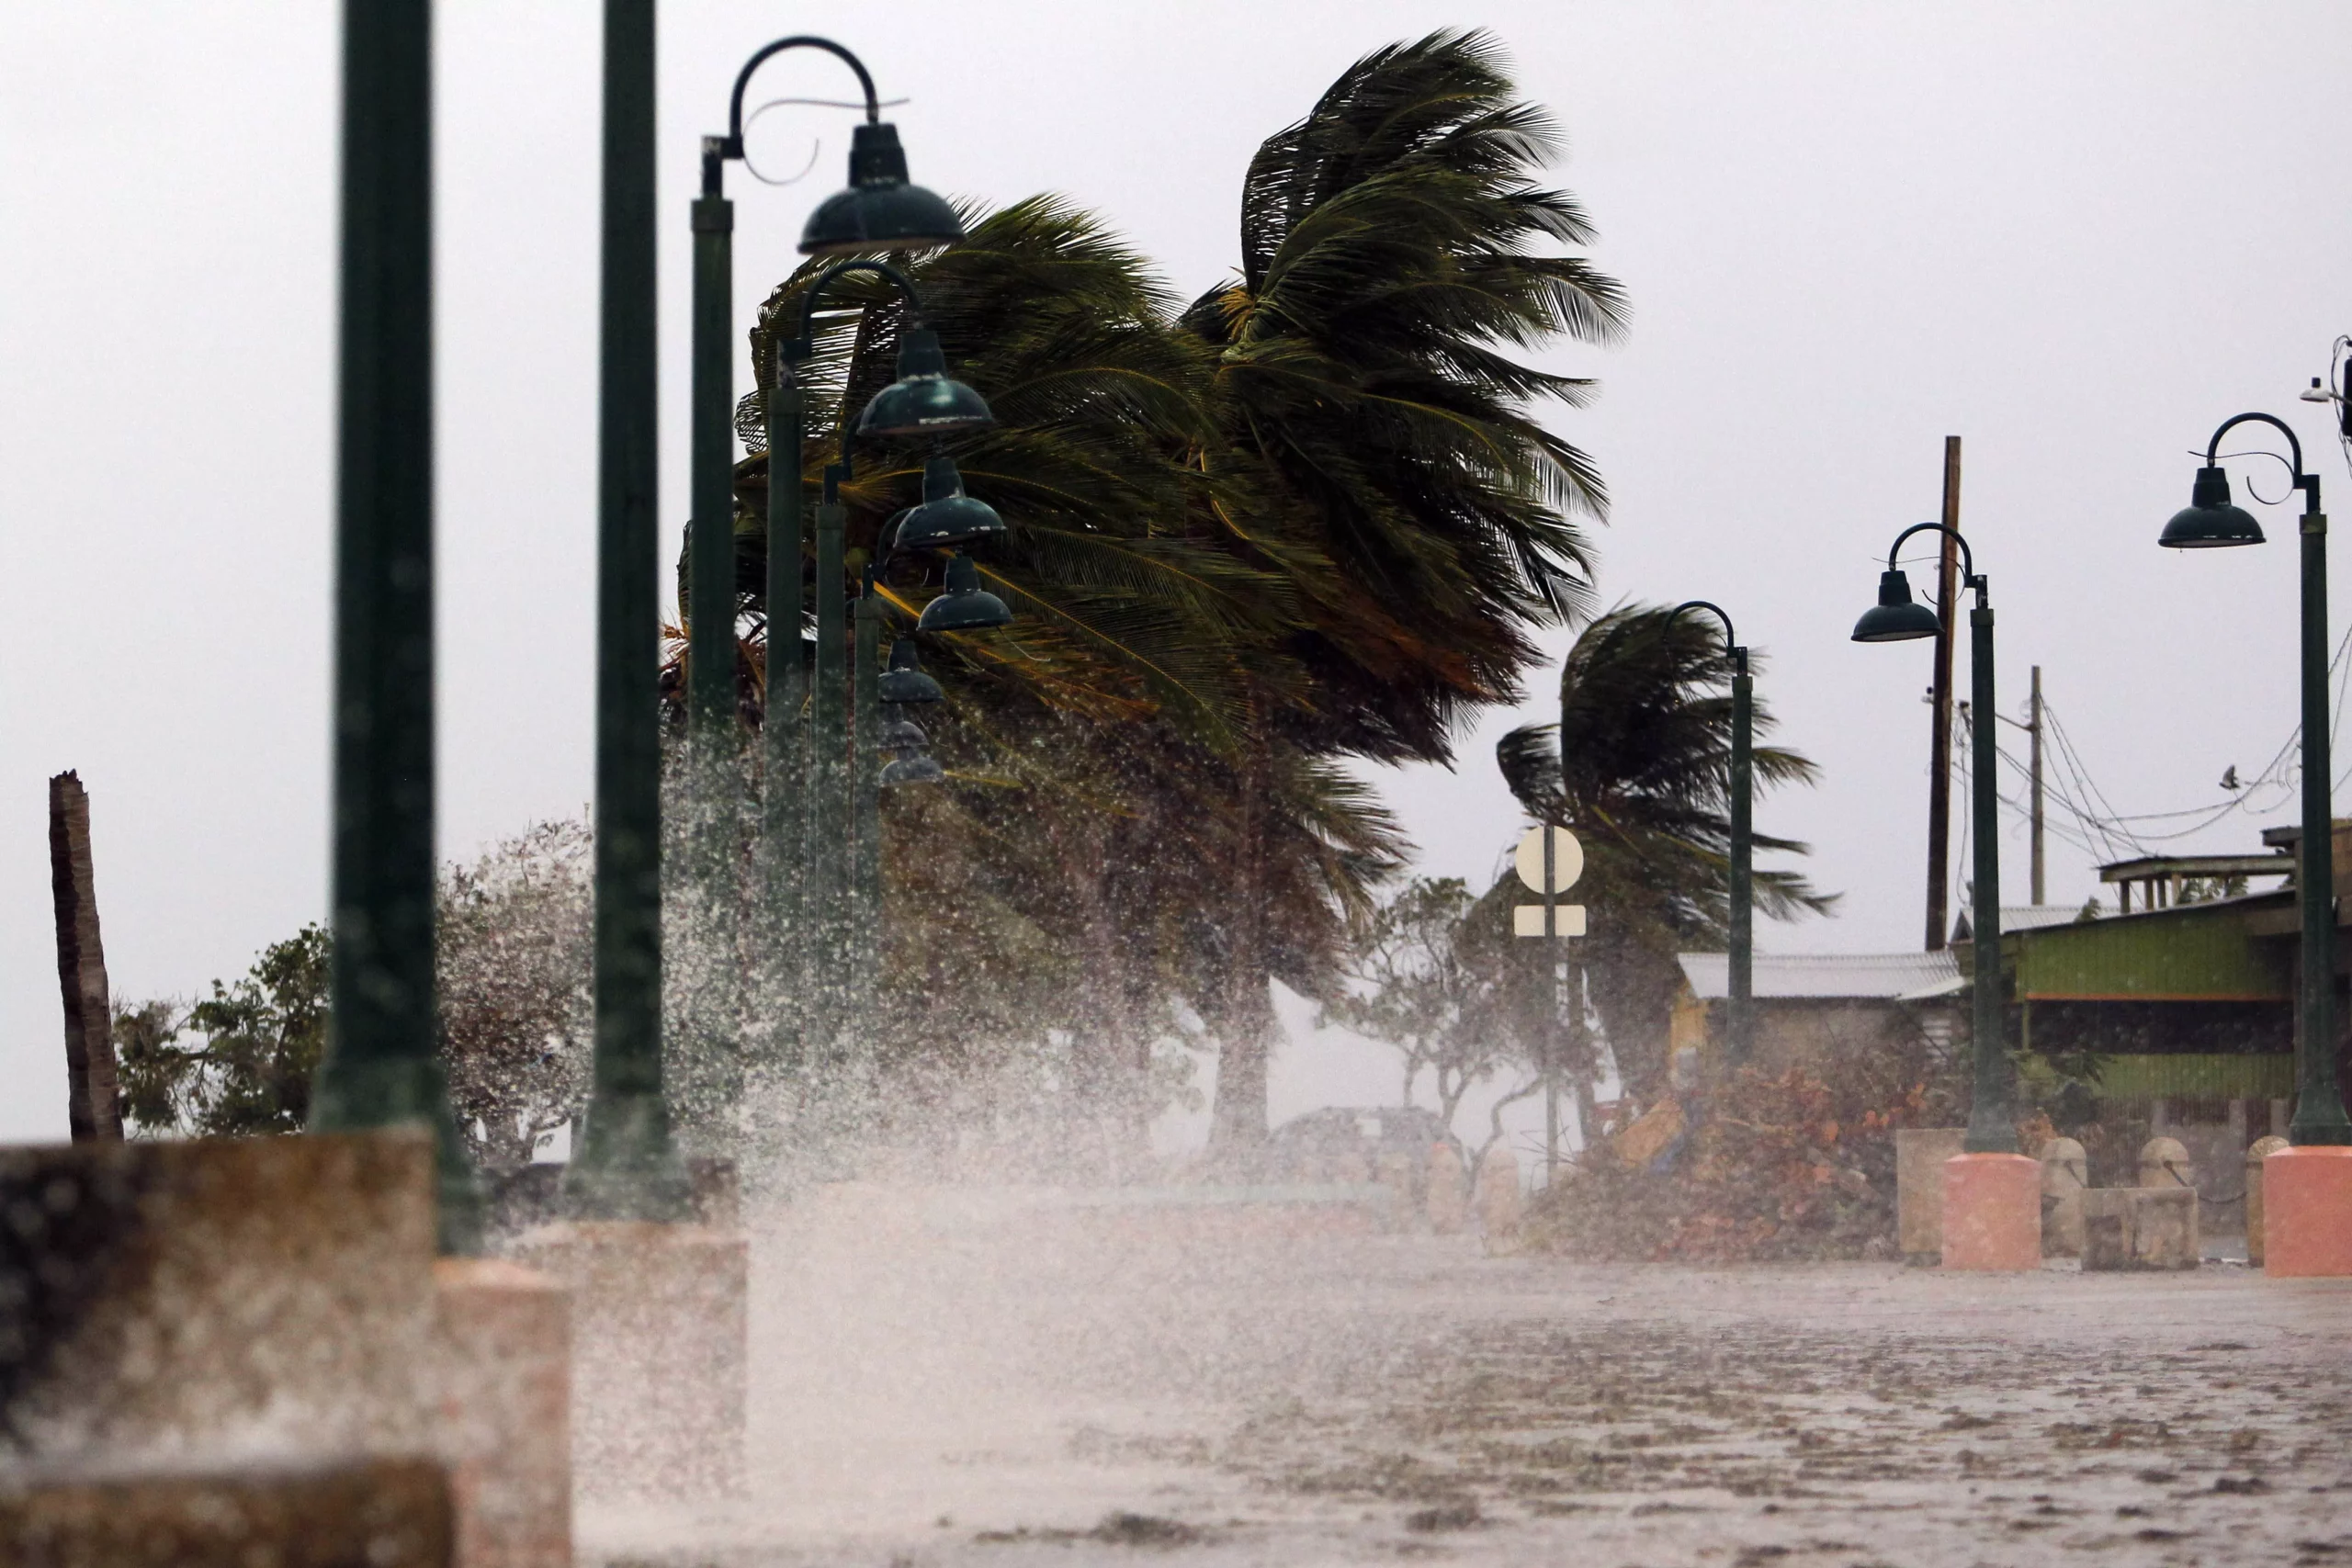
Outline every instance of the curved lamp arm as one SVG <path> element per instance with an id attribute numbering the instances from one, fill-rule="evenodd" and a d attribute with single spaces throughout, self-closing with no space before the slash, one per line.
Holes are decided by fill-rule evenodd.
<path id="1" fill-rule="evenodd" d="M 721 193 L 723 162 L 743 160 L 745 153 L 743 136 L 743 104 L 750 81 L 759 67 L 775 55 L 795 49 L 810 48 L 829 52 L 846 63 L 855 73 L 863 89 L 867 123 L 878 122 L 878 94 L 868 71 L 852 51 L 829 39 L 811 35 L 797 35 L 773 41 L 757 51 L 741 69 L 730 92 L 728 131 L 724 137 L 704 137 L 702 144 L 703 194 L 715 197 Z"/>
<path id="2" fill-rule="evenodd" d="M 795 367 L 813 352 L 813 313 L 819 298 L 834 280 L 845 275 L 861 272 L 876 274 L 892 282 L 907 301 L 914 325 L 922 325 L 924 307 L 919 288 L 905 272 L 887 261 L 863 257 L 847 259 L 831 265 L 812 280 L 802 295 L 798 334 L 777 345 L 775 373 L 778 382 L 797 373 Z M 828 496 L 850 473 L 850 455 L 855 424 L 845 417 L 842 423 L 841 462 L 829 468 L 826 478 Z"/>
<path id="3" fill-rule="evenodd" d="M 1701 610 L 1712 614 L 1723 625 L 1726 652 L 1737 671 L 1745 672 L 1747 661 L 1747 649 L 1737 643 L 1732 619 L 1726 612 L 1712 602 L 1695 600 L 1683 602 L 1668 612 L 1668 622 L 1687 611 Z"/>
<path id="4" fill-rule="evenodd" d="M 1889 552 L 1887 565 L 1889 570 L 1896 570 L 1896 560 L 1903 544 L 1915 535 L 1924 532 L 1933 532 L 1945 536 L 1957 542 L 1962 552 L 1965 585 L 1977 592 L 1981 604 L 1986 592 L 1986 580 L 1974 571 L 1972 548 L 1962 532 L 1939 523 L 1929 522 L 1911 525 L 1897 536 Z"/>
<path id="5" fill-rule="evenodd" d="M 2214 432 L 2207 448 L 2206 467 L 2219 468 L 2218 447 L 2223 436 L 2235 426 L 2251 423 L 2266 424 L 2280 432 L 2289 441 L 2294 484 L 2306 492 L 2308 510 L 2316 513 L 2319 509 L 2319 475 L 2305 472 L 2299 438 L 2292 428 L 2277 417 L 2264 412 L 2251 412 L 2238 414 L 2222 423 Z"/>
<path id="6" fill-rule="evenodd" d="M 828 39 L 811 35 L 797 35 L 771 42 L 753 53 L 739 72 L 730 94 L 728 133 L 720 155 L 739 161 L 743 157 L 742 130 L 742 109 L 750 80 L 759 67 L 775 55 L 797 48 L 814 48 L 832 54 L 848 65 L 858 78 L 865 98 L 867 123 L 878 123 L 878 95 L 868 70 L 850 50 Z"/>

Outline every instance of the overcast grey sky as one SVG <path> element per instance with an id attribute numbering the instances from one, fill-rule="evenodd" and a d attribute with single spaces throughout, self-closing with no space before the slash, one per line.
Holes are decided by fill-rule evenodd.
<path id="1" fill-rule="evenodd" d="M 2342 5 L 1426 3 L 673 4 L 662 17 L 666 522 L 684 517 L 686 211 L 698 134 L 718 129 L 736 64 L 772 35 L 818 30 L 856 48 L 893 98 L 919 182 L 993 203 L 1054 189 L 1103 212 L 1190 295 L 1232 265 L 1238 180 L 1250 152 L 1366 49 L 1446 25 L 1492 28 L 1573 143 L 1558 178 L 1585 200 L 1635 313 L 1624 344 L 1551 356 L 1605 383 L 1598 405 L 1555 423 L 1595 455 L 1616 499 L 1600 544 L 1600 599 L 1717 598 L 1770 660 L 1761 683 L 1789 742 L 1823 763 L 1821 788 L 1764 803 L 1761 827 L 1814 841 L 1813 874 L 1848 897 L 1838 919 L 1762 933 L 1779 950 L 1912 948 L 1920 933 L 1928 653 L 1847 643 L 1894 531 L 1936 513 L 1943 435 L 1967 438 L 1963 516 L 2000 610 L 2003 705 L 2016 714 L 2034 662 L 2084 761 L 2120 812 L 2170 811 L 2217 800 L 2223 768 L 2259 771 L 2294 726 L 2294 557 L 2287 547 L 2175 557 L 2153 546 L 2218 420 L 2256 407 L 2294 421 L 2333 493 L 2352 490 L 2323 415 L 2293 397 L 2351 324 L 2352 183 L 2339 132 L 2352 16 Z M 75 766 L 92 792 L 104 933 L 118 994 L 192 993 L 324 909 L 337 7 L 317 1 L 11 0 L 0 16 L 0 521 L 11 654 L 0 671 L 0 1138 L 62 1135 L 63 1097 L 41 781 Z M 590 795 L 597 8 L 584 0 L 464 0 L 440 8 L 442 847 L 458 856 Z M 1485 876 L 1518 827 L 1491 761 L 1501 713 L 1464 737 L 1458 768 L 1381 775 L 1433 872 Z M 763 121 L 754 156 L 791 170 L 823 141 L 808 179 L 775 190 L 737 175 L 739 319 L 787 267 L 806 209 L 839 183 L 848 118 L 799 109 Z M 763 75 L 765 95 L 845 96 L 839 68 L 808 55 Z M 2222 822 L 2179 847 L 2240 849 L 2292 808 L 2277 790 L 2271 812 Z M 2052 898 L 2091 892 L 2091 856 L 2052 840 Z M 2024 898 L 2023 832 L 2004 840 L 2008 897 Z"/>

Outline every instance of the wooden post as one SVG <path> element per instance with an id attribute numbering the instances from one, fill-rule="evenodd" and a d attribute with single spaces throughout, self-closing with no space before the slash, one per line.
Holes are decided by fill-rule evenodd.
<path id="1" fill-rule="evenodd" d="M 59 975 L 63 1005 L 70 1134 L 74 1143 L 122 1138 L 116 1062 L 110 1035 L 111 1013 L 95 895 L 87 795 L 75 772 L 69 771 L 50 779 L 50 835 Z"/>
<path id="2" fill-rule="evenodd" d="M 1931 678 L 1932 723 L 1926 926 L 1926 946 L 1928 951 L 1943 950 L 1949 941 L 1948 881 L 1950 844 L 1954 616 L 1960 584 L 1958 542 L 1947 533 L 1941 538 L 1938 581 L 1938 629 Z M 1958 529 L 1961 465 L 1961 436 L 1948 435 L 1945 441 L 1941 523 L 1948 529 Z"/>
<path id="3" fill-rule="evenodd" d="M 2046 902 L 2044 823 L 2043 719 L 2040 666 L 2031 666 L 2030 742 L 2030 900 L 2037 907 Z"/>

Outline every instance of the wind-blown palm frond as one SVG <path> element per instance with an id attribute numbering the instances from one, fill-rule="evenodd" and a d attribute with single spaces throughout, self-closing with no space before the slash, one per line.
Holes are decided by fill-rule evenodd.
<path id="1" fill-rule="evenodd" d="M 1586 869 L 1576 896 L 1593 909 L 1585 961 L 1593 996 L 1629 1081 L 1645 1093 L 1664 1072 L 1663 1034 L 1679 948 L 1724 941 L 1728 913 L 1731 661 L 1713 622 L 1654 606 L 1628 605 L 1611 611 L 1585 628 L 1563 665 L 1558 721 L 1514 728 L 1498 743 L 1497 761 L 1507 784 L 1532 818 L 1573 827 L 1586 850 Z M 1791 870 L 1762 867 L 1753 877 L 1758 908 L 1782 919 L 1826 912 L 1836 901 Z M 1751 752 L 1758 798 L 1774 786 L 1815 782 L 1818 769 L 1794 750 L 1758 744 Z M 1753 843 L 1762 852 L 1804 854 L 1803 842 L 1758 833 Z M 1774 727 L 1768 705 L 1758 699 L 1753 720 L 1759 738 Z"/>
<path id="2" fill-rule="evenodd" d="M 1585 400 L 1590 383 L 1523 366 L 1504 354 L 1568 335 L 1595 344 L 1614 339 L 1626 318 L 1623 290 L 1584 259 L 1542 247 L 1589 243 L 1592 231 L 1576 200 L 1532 179 L 1558 145 L 1549 116 L 1516 99 L 1500 51 L 1483 33 L 1446 32 L 1374 51 L 1346 71 L 1306 117 L 1263 143 L 1244 183 L 1240 278 L 1194 301 L 1184 321 L 1217 355 L 1213 400 L 1230 446 L 1260 491 L 1259 529 L 1311 539 L 1357 598 L 1373 598 L 1390 613 L 1318 615 L 1301 654 L 1328 694 L 1308 732 L 1316 741 L 1386 759 L 1447 760 L 1453 728 L 1467 708 L 1510 698 L 1537 655 L 1527 630 L 1580 609 L 1590 570 L 1588 548 L 1572 514 L 1602 515 L 1606 491 L 1589 458 L 1537 422 L 1536 400 Z"/>

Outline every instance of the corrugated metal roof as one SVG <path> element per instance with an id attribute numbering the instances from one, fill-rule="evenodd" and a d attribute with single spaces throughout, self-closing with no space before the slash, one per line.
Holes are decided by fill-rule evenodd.
<path id="1" fill-rule="evenodd" d="M 2077 923 L 2081 919 L 2083 905 L 2025 905 L 2021 906 L 2002 906 L 1999 913 L 2004 932 Z"/>
<path id="2" fill-rule="evenodd" d="M 1960 974 L 1956 955 L 1947 950 L 1885 954 L 1757 954 L 1753 967 L 1754 995 L 1759 998 L 1843 998 L 1890 999 L 1936 988 L 1956 979 Z M 1728 998 L 1728 956 L 1721 953 L 1681 953 L 1677 957 L 1688 983 L 1700 999 L 1713 1000 Z"/>

